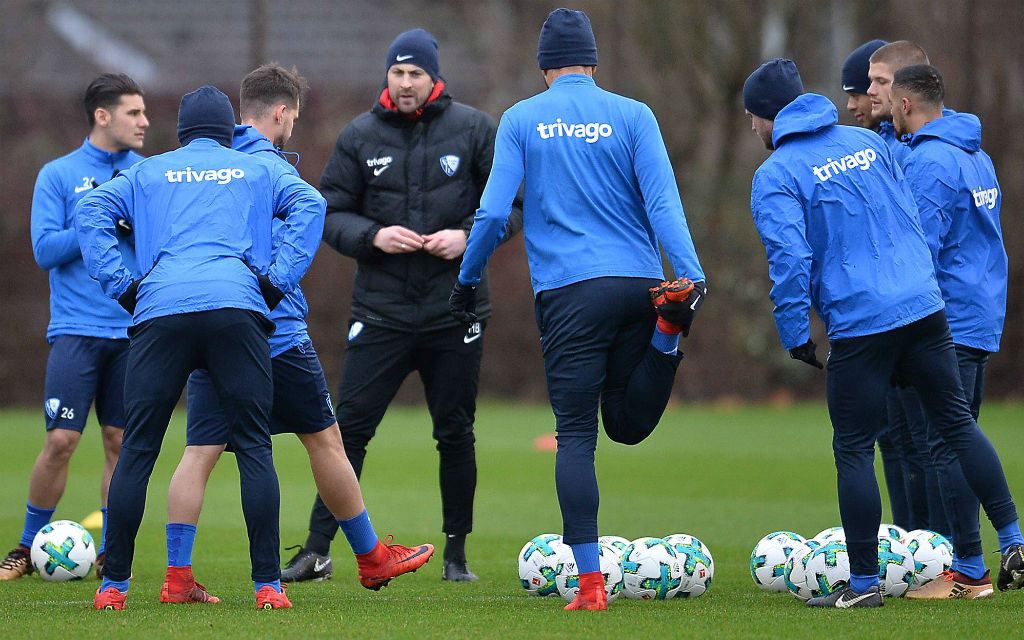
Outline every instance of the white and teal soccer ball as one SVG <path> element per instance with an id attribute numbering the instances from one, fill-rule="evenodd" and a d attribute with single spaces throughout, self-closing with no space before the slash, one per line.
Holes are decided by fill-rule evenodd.
<path id="1" fill-rule="evenodd" d="M 805 566 L 805 579 L 807 588 L 811 593 L 811 597 L 819 597 L 833 593 L 838 587 L 839 582 L 848 582 L 850 578 L 850 571 L 849 560 L 846 543 L 834 540 L 825 543 L 813 552 Z"/>
<path id="2" fill-rule="evenodd" d="M 817 533 L 813 538 L 823 544 L 832 541 L 846 542 L 845 530 L 840 526 L 836 526 L 827 528 Z"/>
<path id="3" fill-rule="evenodd" d="M 563 570 L 567 560 L 572 560 L 571 549 L 563 543 L 561 535 L 551 533 L 538 535 L 525 544 L 518 555 L 518 566 L 520 582 L 530 595 L 543 596 L 556 596 L 559 592 L 556 580 Z"/>
<path id="4" fill-rule="evenodd" d="M 879 538 L 888 537 L 905 543 L 908 532 L 898 525 L 887 523 L 883 523 L 879 525 L 878 536 Z"/>
<path id="5" fill-rule="evenodd" d="M 806 541 L 803 537 L 792 532 L 784 531 L 778 531 L 766 535 L 755 545 L 750 558 L 750 570 L 753 580 L 761 589 L 771 592 L 784 592 L 788 590 L 785 582 L 784 571 L 786 563 L 792 551 Z"/>
<path id="6" fill-rule="evenodd" d="M 784 570 L 784 581 L 788 591 L 801 601 L 805 601 L 812 597 L 812 589 L 807 585 L 806 572 L 806 565 L 815 550 L 823 544 L 812 538 L 793 549 L 788 558 Z"/>
<path id="7" fill-rule="evenodd" d="M 679 561 L 682 574 L 681 586 L 675 595 L 682 598 L 697 597 L 703 594 L 710 586 L 714 573 L 714 563 L 712 555 L 709 549 L 702 541 L 695 537 L 687 534 L 673 534 L 666 537 L 665 541 L 673 548 Z"/>
<path id="8" fill-rule="evenodd" d="M 916 570 L 913 556 L 907 546 L 895 538 L 880 537 L 878 545 L 879 575 L 879 588 L 883 596 L 894 597 L 902 597 L 915 581 Z"/>
<path id="9" fill-rule="evenodd" d="M 914 582 L 910 588 L 916 589 L 939 577 L 942 572 L 951 569 L 953 556 L 952 546 L 948 539 L 937 533 L 929 530 L 920 529 L 907 532 L 907 547 L 913 556 L 916 573 Z"/>
<path id="10" fill-rule="evenodd" d="M 611 535 L 605 535 L 598 538 L 599 543 L 612 547 L 619 556 L 621 558 L 622 553 L 631 542 L 630 540 L 623 537 Z"/>
<path id="11" fill-rule="evenodd" d="M 96 561 L 96 549 L 91 533 L 79 524 L 69 520 L 61 520 L 49 523 L 40 529 L 33 540 L 31 548 L 31 560 L 34 568 L 44 580 L 58 582 L 81 579 L 89 575 Z"/>
<path id="12" fill-rule="evenodd" d="M 672 546 L 662 538 L 644 537 L 633 541 L 622 553 L 622 564 L 624 576 L 624 593 L 627 598 L 647 600 L 654 599 L 667 599 L 673 597 L 681 587 L 682 573 L 681 565 Z"/>
<path id="13" fill-rule="evenodd" d="M 617 551 L 609 545 L 599 543 L 599 554 L 600 570 L 603 576 L 608 603 L 612 601 L 622 593 L 624 586 L 624 578 L 621 559 Z M 579 577 L 578 568 L 570 547 L 569 554 L 555 580 L 558 592 L 566 601 L 571 603 L 575 598 L 579 590 Z"/>

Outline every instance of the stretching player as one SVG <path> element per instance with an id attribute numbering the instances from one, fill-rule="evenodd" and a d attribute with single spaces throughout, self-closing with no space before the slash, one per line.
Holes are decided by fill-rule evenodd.
<path id="1" fill-rule="evenodd" d="M 270 433 L 295 432 L 307 450 L 316 486 L 339 523 L 357 557 L 360 581 L 366 588 L 378 590 L 394 577 L 422 566 L 430 557 L 434 548 L 427 544 L 414 548 L 382 544 L 377 538 L 363 503 L 360 488 L 344 449 L 319 360 L 308 335 L 305 319 L 308 309 L 302 290 L 297 285 L 268 316 L 277 326 L 270 340 L 274 400 L 270 418 Z M 193 579 L 191 556 L 206 483 L 229 438 L 229 425 L 208 372 L 198 370 L 189 377 L 187 447 L 169 486 L 167 535 L 168 567 L 160 602 L 219 602 Z M 280 162 L 291 174 L 299 175 L 281 151 L 291 136 L 307 81 L 296 73 L 271 63 L 253 70 L 242 81 L 240 91 L 241 124 L 234 129 L 233 149 Z M 284 223 L 275 219 L 273 256 L 279 253 Z"/>
<path id="2" fill-rule="evenodd" d="M 267 315 L 298 282 L 308 268 L 319 243 L 325 204 L 318 192 L 279 162 L 232 150 L 234 112 L 228 97 L 208 85 L 182 97 L 178 123 L 179 149 L 144 160 L 82 199 L 75 220 L 85 263 L 104 291 L 134 315 L 125 386 L 127 420 L 121 455 L 111 480 L 104 580 L 93 601 L 96 609 L 124 609 L 136 537 L 144 511 L 148 483 L 170 417 L 192 370 L 207 369 L 223 405 L 240 474 L 242 505 L 249 535 L 253 577 L 258 608 L 286 608 L 292 606 L 281 589 L 279 562 L 279 487 L 273 464 L 269 427 L 273 391 L 268 337 L 274 328 Z M 127 269 L 116 246 L 115 229 L 118 218 L 124 218 L 134 227 L 139 270 Z M 271 257 L 273 216 L 284 217 L 278 254 Z"/>
<path id="3" fill-rule="evenodd" d="M 84 103 L 91 131 L 79 149 L 45 165 L 39 172 L 32 203 L 31 234 L 35 258 L 40 267 L 49 271 L 51 320 L 46 335 L 51 348 L 47 363 L 45 389 L 46 439 L 31 473 L 24 528 L 19 543 L 0 564 L 0 580 L 12 580 L 32 572 L 28 549 L 38 531 L 50 521 L 65 488 L 70 459 L 79 442 L 93 400 L 101 429 L 105 458 L 100 490 L 104 529 L 108 486 L 119 454 L 124 423 L 123 388 L 128 346 L 127 331 L 132 317 L 106 296 L 85 269 L 74 225 L 74 206 L 92 189 L 143 158 L 134 151 L 141 149 L 148 126 L 142 89 L 127 75 L 103 74 L 87 87 Z M 134 265 L 134 249 L 123 233 L 117 243 L 128 264 Z M 101 537 L 97 563 L 97 574 L 103 562 L 105 551 Z"/>
<path id="4" fill-rule="evenodd" d="M 929 422 L 954 450 L 972 487 L 997 531 L 1004 560 L 998 582 L 1018 589 L 1024 581 L 1023 537 L 999 457 L 974 420 L 960 384 L 955 353 L 929 251 L 917 217 L 915 204 L 885 141 L 863 129 L 837 125 L 838 112 L 826 97 L 805 92 L 794 62 L 780 58 L 761 65 L 744 84 L 744 104 L 754 130 L 772 154 L 754 174 L 751 203 L 754 221 L 767 252 L 777 327 L 784 347 L 797 359 L 822 369 L 808 331 L 812 305 L 826 325 L 830 341 L 827 393 L 837 471 L 839 504 L 850 560 L 851 579 L 830 595 L 808 600 L 809 607 L 876 607 L 884 605 L 878 586 L 877 532 L 881 515 L 881 503 L 874 471 L 874 441 L 885 424 L 885 398 L 893 374 L 906 380 L 916 388 Z"/>
<path id="5" fill-rule="evenodd" d="M 450 303 L 454 315 L 465 323 L 474 322 L 475 290 L 484 266 L 501 237 L 516 192 L 525 177 L 524 227 L 548 387 L 557 430 L 556 486 L 563 519 L 564 539 L 571 547 L 580 572 L 580 593 L 565 609 L 606 610 L 606 596 L 598 558 L 598 488 L 594 462 L 600 404 L 605 432 L 617 443 L 638 444 L 654 430 L 664 412 L 682 354 L 677 351 L 679 334 L 688 335 L 694 315 L 706 295 L 705 280 L 687 227 L 673 171 L 655 117 L 645 104 L 601 90 L 593 81 L 598 52 L 589 19 L 583 12 L 557 9 L 545 21 L 539 38 L 538 63 L 549 89 L 506 110 L 499 125 L 493 165 Z M 658 240 L 662 241 L 680 280 L 664 283 Z"/>

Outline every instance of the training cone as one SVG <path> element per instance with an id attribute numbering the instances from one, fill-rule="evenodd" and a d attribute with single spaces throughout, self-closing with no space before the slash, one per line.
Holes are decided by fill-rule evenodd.
<path id="1" fill-rule="evenodd" d="M 96 510 L 81 520 L 80 524 L 87 529 L 94 530 L 102 530 L 103 518 L 101 510 Z"/>
<path id="2" fill-rule="evenodd" d="M 553 452 L 557 450 L 557 440 L 555 434 L 546 434 L 538 437 L 534 440 L 533 445 L 534 450 L 539 451 Z"/>

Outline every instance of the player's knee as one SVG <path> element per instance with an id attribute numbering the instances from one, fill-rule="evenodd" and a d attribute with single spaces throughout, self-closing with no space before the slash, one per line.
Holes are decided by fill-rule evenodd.
<path id="1" fill-rule="evenodd" d="M 80 432 L 62 429 L 54 429 L 47 433 L 47 437 L 43 449 L 43 456 L 50 464 L 65 465 L 69 462 L 76 448 L 81 436 Z"/>
<path id="2" fill-rule="evenodd" d="M 436 442 L 436 447 L 439 452 L 444 453 L 460 452 L 473 450 L 475 445 L 475 437 L 472 424 L 468 424 L 458 428 L 442 431 L 435 431 L 434 435 Z"/>

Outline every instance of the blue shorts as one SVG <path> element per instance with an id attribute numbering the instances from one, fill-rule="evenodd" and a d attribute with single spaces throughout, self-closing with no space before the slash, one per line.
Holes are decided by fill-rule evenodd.
<path id="1" fill-rule="evenodd" d="M 95 401 L 97 417 L 100 425 L 125 428 L 124 396 L 125 378 L 129 340 L 66 335 L 57 335 L 51 345 L 46 371 L 44 408 L 46 417 L 46 429 L 66 429 L 83 432 L 91 404 Z"/>
<path id="2" fill-rule="evenodd" d="M 270 434 L 289 433 L 317 433 L 335 424 L 336 420 L 322 367 L 311 342 L 307 341 L 280 354 L 272 359 L 272 370 L 274 397 L 270 423 Z M 229 431 L 227 423 L 222 417 L 222 409 L 212 381 L 206 371 L 199 370 L 192 373 L 188 382 L 188 402 L 186 444 L 190 446 L 227 444 Z"/>

